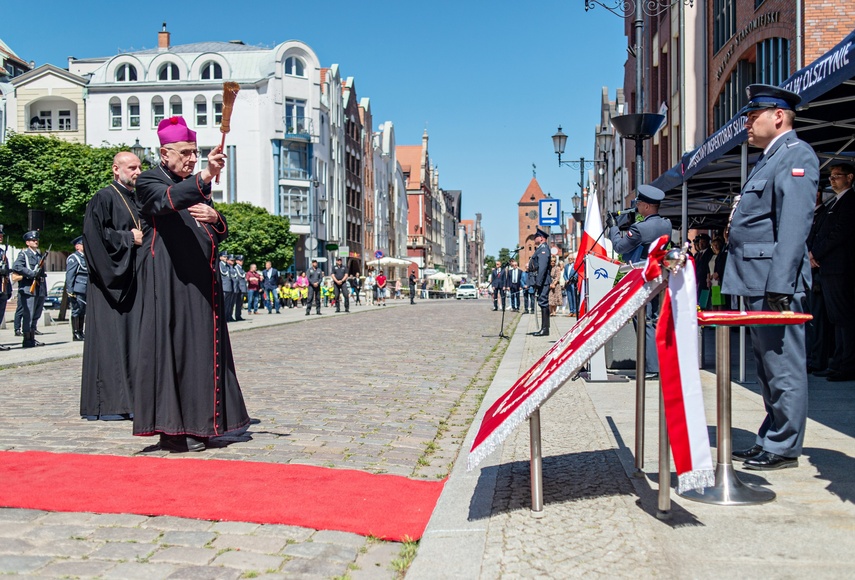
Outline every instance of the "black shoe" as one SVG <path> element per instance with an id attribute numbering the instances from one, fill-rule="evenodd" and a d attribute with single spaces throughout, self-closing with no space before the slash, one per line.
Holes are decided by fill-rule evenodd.
<path id="1" fill-rule="evenodd" d="M 308 316 L 311 314 L 310 311 L 306 311 L 305 315 Z"/>
<path id="2" fill-rule="evenodd" d="M 830 382 L 838 382 L 851 381 L 855 380 L 855 373 L 849 372 L 847 373 L 832 373 L 827 376 L 826 380 Z"/>
<path id="3" fill-rule="evenodd" d="M 345 313 L 349 313 L 350 312 L 348 308 L 347 310 L 346 308 Z"/>
<path id="4" fill-rule="evenodd" d="M 532 332 L 532 336 L 548 336 L 549 334 L 549 330 L 547 329 L 542 329 L 538 331 L 533 333 Z"/>
<path id="5" fill-rule="evenodd" d="M 237 321 L 241 321 L 246 320 L 242 317 L 234 319 Z"/>
<path id="6" fill-rule="evenodd" d="M 495 307 L 491 310 L 496 311 L 499 309 Z"/>
<path id="7" fill-rule="evenodd" d="M 785 457 L 769 452 L 764 452 L 752 458 L 745 460 L 744 465 L 745 469 L 761 471 L 768 471 L 784 469 L 798 466 L 798 459 Z"/>
<path id="8" fill-rule="evenodd" d="M 182 435 L 169 435 L 161 434 L 159 444 L 161 449 L 172 452 L 199 452 L 206 449 L 205 439 Z"/>
<path id="9" fill-rule="evenodd" d="M 748 459 L 752 459 L 758 456 L 763 453 L 763 448 L 759 445 L 755 445 L 749 448 L 737 451 L 732 452 L 732 461 L 742 462 Z"/>
<path id="10" fill-rule="evenodd" d="M 14 333 L 16 337 L 20 337 L 24 335 L 23 334 L 21 330 L 19 329 L 14 331 L 16 332 Z"/>
<path id="11" fill-rule="evenodd" d="M 43 333 L 42 332 L 38 330 L 34 330 L 33 333 L 36 335 L 43 335 Z"/>
<path id="12" fill-rule="evenodd" d="M 317 315 L 321 315 L 322 313 L 321 311 L 317 311 L 316 314 Z"/>
<path id="13" fill-rule="evenodd" d="M 9 351 L 10 349 L 10 347 L 5 345 L 0 345 L 0 351 Z"/>
<path id="14" fill-rule="evenodd" d="M 340 313 L 341 311 L 338 309 L 335 310 L 336 313 Z"/>

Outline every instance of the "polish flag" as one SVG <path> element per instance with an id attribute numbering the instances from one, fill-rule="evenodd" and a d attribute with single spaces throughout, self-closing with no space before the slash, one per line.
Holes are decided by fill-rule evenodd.
<path id="1" fill-rule="evenodd" d="M 582 317 L 586 311 L 586 299 L 585 258 L 589 253 L 603 258 L 608 259 L 607 253 L 602 241 L 603 228 L 601 214 L 598 202 L 597 196 L 593 194 L 587 197 L 588 202 L 584 228 L 574 267 L 578 275 L 577 285 L 579 296 L 578 317 Z"/>

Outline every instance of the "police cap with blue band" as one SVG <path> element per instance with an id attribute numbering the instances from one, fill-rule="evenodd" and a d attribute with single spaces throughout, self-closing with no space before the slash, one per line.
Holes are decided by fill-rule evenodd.
<path id="1" fill-rule="evenodd" d="M 746 90 L 749 101 L 747 105 L 740 111 L 740 115 L 746 115 L 750 112 L 759 110 L 774 109 L 795 110 L 796 106 L 801 102 L 801 97 L 795 93 L 775 86 L 763 84 L 753 84 L 748 86 Z"/>
<path id="2" fill-rule="evenodd" d="M 663 201 L 665 194 L 662 190 L 654 186 L 647 184 L 641 184 L 637 190 L 637 200 L 642 201 L 649 204 L 658 205 Z"/>

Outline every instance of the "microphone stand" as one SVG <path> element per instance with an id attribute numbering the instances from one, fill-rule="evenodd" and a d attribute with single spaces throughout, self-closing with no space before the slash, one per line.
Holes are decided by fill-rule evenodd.
<path id="1" fill-rule="evenodd" d="M 507 297 L 503 286 L 498 290 L 501 292 L 502 300 L 502 312 L 500 326 L 500 331 L 498 335 L 482 335 L 482 337 L 496 337 L 510 340 L 508 339 L 512 338 L 504 333 L 504 322 L 508 296 Z M 507 270 L 511 257 L 518 255 L 519 249 L 516 249 L 509 257 L 508 261 L 504 262 L 501 267 L 504 276 L 507 276 Z"/>

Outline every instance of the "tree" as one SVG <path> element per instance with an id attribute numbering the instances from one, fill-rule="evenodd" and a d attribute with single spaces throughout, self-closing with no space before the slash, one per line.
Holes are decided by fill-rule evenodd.
<path id="1" fill-rule="evenodd" d="M 68 142 L 52 137 L 13 134 L 0 147 L 0 223 L 4 224 L 8 241 L 18 245 L 27 228 L 27 209 L 33 209 L 45 211 L 45 226 L 40 239 L 43 249 L 53 243 L 53 250 L 72 252 L 71 240 L 81 234 L 86 204 L 95 192 L 109 184 L 112 179 L 112 159 L 118 151 L 129 150 L 126 146 L 98 147 Z"/>
<path id="2" fill-rule="evenodd" d="M 291 265 L 294 258 L 294 246 L 298 236 L 290 232 L 290 223 L 287 217 L 272 215 L 264 209 L 245 202 L 230 204 L 216 202 L 215 207 L 225 218 L 228 224 L 229 231 L 227 239 L 220 245 L 220 249 L 236 255 L 243 255 L 247 258 L 245 264 L 257 263 L 262 269 L 265 261 L 270 260 L 276 268 L 283 269 Z"/>
<path id="3" fill-rule="evenodd" d="M 491 255 L 485 255 L 484 260 L 484 273 L 483 280 L 489 280 L 491 273 L 497 259 Z"/>
<path id="4" fill-rule="evenodd" d="M 507 248 L 501 248 L 499 251 L 499 255 L 498 259 L 503 265 L 508 263 L 511 257 L 510 254 L 510 250 Z"/>

